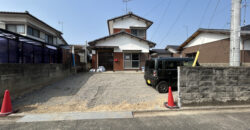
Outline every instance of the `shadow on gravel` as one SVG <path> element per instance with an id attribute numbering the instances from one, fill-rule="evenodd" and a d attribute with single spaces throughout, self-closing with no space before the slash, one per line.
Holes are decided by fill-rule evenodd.
<path id="1" fill-rule="evenodd" d="M 35 109 L 38 107 L 35 105 L 39 105 L 40 103 L 44 103 L 51 99 L 52 98 L 56 97 L 71 96 L 75 95 L 84 85 L 88 80 L 94 73 L 88 73 L 84 72 L 86 73 L 79 73 L 75 75 L 70 76 L 66 78 L 56 82 L 50 85 L 44 87 L 38 90 L 35 90 L 29 93 L 19 97 L 13 101 L 13 110 L 18 109 L 22 110 L 20 112 L 30 111 Z"/>

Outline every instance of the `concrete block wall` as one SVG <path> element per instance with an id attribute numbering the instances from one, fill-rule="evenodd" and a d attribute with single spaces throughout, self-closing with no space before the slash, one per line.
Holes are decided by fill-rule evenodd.
<path id="1" fill-rule="evenodd" d="M 179 79 L 178 84 L 179 102 L 182 106 L 189 105 L 203 105 L 208 104 L 206 105 L 219 104 L 233 104 L 246 103 L 250 103 L 250 67 L 179 67 L 178 74 Z"/>
<path id="2" fill-rule="evenodd" d="M 7 89 L 10 91 L 11 99 L 17 98 L 17 97 L 29 92 L 33 91 L 34 89 L 38 89 L 53 82 L 63 78 L 70 75 L 70 68 L 62 64 L 0 64 L 0 98 L 1 102 L 4 95 L 4 91 Z"/>

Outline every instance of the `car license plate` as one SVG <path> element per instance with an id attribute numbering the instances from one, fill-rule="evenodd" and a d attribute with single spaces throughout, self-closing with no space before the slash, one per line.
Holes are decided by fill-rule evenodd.
<path id="1" fill-rule="evenodd" d="M 148 84 L 151 84 L 151 81 L 149 80 L 147 80 Z"/>

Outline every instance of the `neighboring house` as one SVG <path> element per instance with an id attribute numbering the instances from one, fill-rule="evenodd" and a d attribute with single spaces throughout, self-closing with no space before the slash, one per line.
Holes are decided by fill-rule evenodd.
<path id="1" fill-rule="evenodd" d="M 173 57 L 173 53 L 168 50 L 164 49 L 152 49 L 151 51 L 150 49 L 150 54 L 151 58 L 160 58 L 169 57 Z"/>
<path id="2" fill-rule="evenodd" d="M 130 12 L 130 13 L 117 17 L 110 19 L 107 21 L 109 32 L 109 36 L 106 36 L 93 41 L 89 42 L 89 47 L 92 51 L 92 68 L 98 68 L 98 66 L 104 66 L 108 70 L 115 70 L 113 71 L 122 70 L 137 70 L 141 69 L 141 67 L 145 66 L 145 62 L 149 57 L 149 49 L 157 45 L 153 42 L 146 40 L 147 36 L 147 29 L 154 23 L 146 19 L 136 15 Z"/>
<path id="3" fill-rule="evenodd" d="M 58 31 L 42 21 L 33 16 L 27 12 L 0 12 L 0 63 L 20 63 L 24 64 L 29 63 L 37 64 L 44 63 L 59 63 L 70 64 L 71 62 L 68 56 L 70 55 L 66 49 L 67 43 L 62 37 L 62 32 Z"/>
<path id="4" fill-rule="evenodd" d="M 32 15 L 27 11 L 25 12 L 0 12 L 0 27 L 1 29 L 5 29 L 9 31 L 17 33 L 21 35 L 29 37 L 43 42 L 54 45 L 67 45 L 67 42 L 63 39 L 62 34 L 61 32 L 52 27 L 41 20 Z"/>
<path id="5" fill-rule="evenodd" d="M 89 51 L 87 50 L 86 49 L 86 45 L 72 45 L 71 43 L 70 48 L 70 50 L 68 51 L 72 52 L 72 46 L 74 46 L 75 61 L 77 65 L 80 65 L 84 63 L 87 63 L 88 52 Z M 85 51 L 86 51 L 88 51 L 86 53 Z"/>
<path id="6" fill-rule="evenodd" d="M 180 51 L 178 55 L 174 55 L 174 57 L 195 57 L 197 51 L 199 50 L 200 51 L 199 60 L 198 58 L 200 64 L 207 65 L 216 65 L 225 66 L 229 65 L 230 40 L 230 30 L 222 29 L 198 29 L 194 34 L 187 39 L 184 43 L 179 46 L 178 50 Z M 240 47 L 241 59 L 241 63 L 244 64 L 250 63 L 250 25 L 248 25 L 241 28 Z"/>
<path id="7" fill-rule="evenodd" d="M 173 54 L 172 57 L 173 55 L 178 53 L 178 50 L 179 46 L 175 45 L 167 45 L 165 49 L 166 50 L 167 50 Z"/>

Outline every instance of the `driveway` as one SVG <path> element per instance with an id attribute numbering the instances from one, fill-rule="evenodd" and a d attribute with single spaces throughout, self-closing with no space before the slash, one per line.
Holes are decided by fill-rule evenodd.
<path id="1" fill-rule="evenodd" d="M 14 108 L 20 109 L 20 112 L 27 113 L 42 113 L 59 112 L 82 111 L 119 111 L 142 110 L 154 110 L 165 109 L 163 103 L 167 101 L 167 94 L 160 94 L 154 89 L 146 85 L 142 73 L 136 72 L 127 73 L 121 72 L 109 73 L 86 73 L 74 75 L 67 78 L 58 82 L 45 87 L 40 90 L 37 90 L 31 93 L 17 99 L 13 103 Z M 174 97 L 177 102 L 176 92 L 174 92 Z"/>

